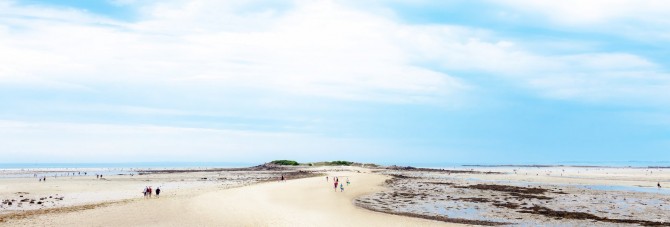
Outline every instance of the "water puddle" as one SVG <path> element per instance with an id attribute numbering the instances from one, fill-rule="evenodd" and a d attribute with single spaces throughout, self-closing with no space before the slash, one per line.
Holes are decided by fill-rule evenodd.
<path id="1" fill-rule="evenodd" d="M 581 188 L 596 190 L 615 191 L 627 191 L 638 192 L 649 193 L 666 194 L 670 195 L 670 189 L 659 188 L 647 187 L 627 186 L 613 185 L 563 185 L 566 186 L 573 186 Z"/>

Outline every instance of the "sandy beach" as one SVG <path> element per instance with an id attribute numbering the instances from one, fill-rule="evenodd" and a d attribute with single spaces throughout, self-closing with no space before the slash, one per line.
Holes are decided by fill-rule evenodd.
<path id="1" fill-rule="evenodd" d="M 332 167 L 299 167 L 245 170 L 150 171 L 142 174 L 105 175 L 102 180 L 94 176 L 48 177 L 45 183 L 34 177 L 20 177 L 0 178 L 1 225 L 10 226 L 446 226 L 469 225 L 579 225 L 618 226 L 623 224 L 669 226 L 670 192 L 667 188 L 656 189 L 656 183 L 670 186 L 670 172 L 665 169 L 582 167 L 464 167 L 450 169 L 380 168 L 336 166 Z M 160 197 L 144 198 L 140 192 L 147 186 L 163 189 Z M 333 179 L 336 175 L 344 183 L 348 178 L 352 184 L 333 190 Z M 287 181 L 278 181 L 283 174 Z"/>
<path id="2" fill-rule="evenodd" d="M 200 178 L 202 173 L 176 174 L 159 174 L 150 177 L 144 176 L 137 182 L 130 181 L 121 176 L 112 178 L 101 183 L 84 180 L 65 180 L 46 182 L 50 184 L 69 185 L 65 191 L 72 193 L 79 187 L 83 190 L 82 195 L 94 191 L 96 195 L 117 194 L 121 200 L 109 199 L 92 203 L 99 205 L 82 208 L 63 203 L 45 212 L 41 209 L 30 211 L 14 211 L 9 214 L 24 214 L 16 216 L 6 216 L 3 225 L 14 226 L 248 226 L 422 226 L 444 226 L 453 224 L 423 219 L 398 216 L 375 212 L 357 207 L 351 202 L 356 197 L 384 190 L 382 183 L 390 177 L 371 173 L 365 169 L 347 168 L 332 172 L 325 172 L 331 179 L 327 182 L 324 176 L 298 179 L 290 179 L 284 182 L 273 181 L 244 186 L 252 182 L 246 181 L 236 184 L 228 184 L 224 186 L 218 181 L 195 181 L 182 184 L 162 184 L 164 193 L 160 198 L 143 199 L 140 192 L 149 179 L 153 182 L 185 179 Z M 10 193 L 17 190 L 28 191 L 39 183 L 17 187 L 24 178 L 3 182 L 2 195 L 6 197 Z M 345 187 L 345 192 L 334 191 L 332 187 L 332 176 L 343 176 L 340 178 L 349 178 L 352 184 Z M 129 194 L 136 194 L 130 198 L 119 195 L 127 189 Z M 47 191 L 39 190 L 31 193 L 44 193 Z M 253 173 L 241 173 L 246 176 Z M 319 169 L 325 171 L 329 169 Z"/>
<path id="3" fill-rule="evenodd" d="M 581 227 L 670 226 L 670 0 L 600 0 L 596 1 L 520 0 L 282 0 L 0 0 L 0 226 L 107 226 L 114 227 L 137 226 L 315 226 L 380 227 L 399 226 L 533 226 Z"/>

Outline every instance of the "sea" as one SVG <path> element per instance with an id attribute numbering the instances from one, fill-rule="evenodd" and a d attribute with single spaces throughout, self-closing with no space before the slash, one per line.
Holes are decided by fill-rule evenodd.
<path id="1" fill-rule="evenodd" d="M 119 163 L 0 163 L 0 169 L 26 169 L 49 168 L 127 168 L 133 168 L 137 169 L 140 168 L 144 169 L 153 168 L 225 168 L 248 167 L 258 165 L 263 163 L 226 162 L 123 162 Z"/>
<path id="2" fill-rule="evenodd" d="M 447 162 L 425 163 L 407 163 L 393 164 L 400 166 L 406 166 L 430 168 L 467 167 L 496 167 L 519 166 L 573 166 L 596 167 L 621 167 L 644 168 L 670 168 L 670 160 L 665 160 L 663 161 L 573 161 L 551 162 L 516 162 L 512 163 L 502 162 L 490 162 L 486 163 L 468 162 Z M 392 163 L 387 165 L 393 165 Z"/>
<path id="3" fill-rule="evenodd" d="M 80 177 L 98 175 L 108 176 L 111 175 L 124 175 L 137 174 L 141 170 L 174 169 L 198 169 L 221 168 L 235 168 L 256 166 L 263 163 L 243 162 L 129 162 L 125 163 L 0 163 L 0 178 L 51 177 Z M 463 169 L 475 167 L 493 167 L 526 166 L 578 166 L 601 167 L 657 168 L 670 168 L 670 161 L 626 161 L 604 162 L 591 162 L 576 161 L 572 162 L 537 162 L 503 163 L 444 162 L 428 163 L 378 163 L 387 166 L 393 165 L 432 168 L 448 168 Z M 592 189 L 609 190 L 638 191 L 645 192 L 649 191 L 654 192 L 661 192 L 653 188 L 645 188 L 626 186 L 618 186 L 586 185 Z M 670 194 L 670 190 L 665 189 L 661 191 Z"/>
<path id="4" fill-rule="evenodd" d="M 258 162 L 121 162 L 117 163 L 0 163 L 0 170 L 22 170 L 45 169 L 57 169 L 61 170 L 74 169 L 172 169 L 217 168 L 233 168 L 257 166 L 264 163 Z M 391 165 L 433 168 L 478 166 L 488 167 L 505 166 L 585 166 L 608 167 L 657 167 L 670 168 L 670 160 L 668 161 L 594 161 L 589 162 L 581 161 L 551 162 L 526 162 L 504 163 L 488 163 L 466 162 L 433 162 L 429 163 L 413 162 L 383 162 L 378 164 L 389 166 Z"/>
<path id="5" fill-rule="evenodd" d="M 108 176 L 111 175 L 118 175 L 137 174 L 139 170 L 174 169 L 198 169 L 221 168 L 234 168 L 255 166 L 263 163 L 222 162 L 130 162 L 126 163 L 0 163 L 0 178 L 46 177 L 74 177 L 98 175 Z"/>

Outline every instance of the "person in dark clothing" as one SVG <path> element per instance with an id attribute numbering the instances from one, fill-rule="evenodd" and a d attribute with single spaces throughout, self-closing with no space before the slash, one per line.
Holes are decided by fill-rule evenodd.
<path id="1" fill-rule="evenodd" d="M 161 190 L 159 186 L 155 191 L 156 193 L 156 197 L 158 198 L 160 194 Z"/>

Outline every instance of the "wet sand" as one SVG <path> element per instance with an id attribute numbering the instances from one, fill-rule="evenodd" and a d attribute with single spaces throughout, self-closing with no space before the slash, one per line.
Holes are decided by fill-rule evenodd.
<path id="1" fill-rule="evenodd" d="M 417 218 L 406 217 L 375 212 L 355 206 L 352 202 L 355 198 L 383 190 L 382 183 L 390 177 L 371 173 L 366 169 L 344 167 L 335 169 L 313 168 L 330 176 L 329 182 L 322 176 L 288 180 L 284 182 L 271 181 L 240 187 L 220 187 L 220 182 L 210 185 L 202 185 L 185 189 L 165 189 L 169 194 L 150 199 L 136 198 L 101 204 L 91 207 L 66 206 L 52 211 L 33 214 L 21 212 L 26 215 L 6 218 L 4 225 L 17 226 L 180 226 L 326 226 L 450 226 L 455 224 Z M 345 192 L 333 191 L 332 176 L 340 176 L 342 180 L 349 178 L 352 184 L 345 187 Z"/>
<path id="2" fill-rule="evenodd" d="M 152 171 L 142 175 L 113 175 L 98 179 L 94 176 L 48 178 L 46 182 L 40 182 L 35 178 L 0 178 L 0 200 L 11 201 L 13 205 L 0 204 L 0 225 L 17 226 L 267 226 L 429 226 L 474 225 L 525 225 L 618 226 L 623 225 L 670 226 L 670 190 L 654 188 L 657 182 L 670 187 L 670 171 L 666 169 L 579 167 L 461 167 L 447 170 L 425 169 L 337 167 L 300 167 L 296 168 L 267 168 L 240 170 Z M 160 187 L 164 190 L 160 198 L 142 198 L 141 191 L 145 186 Z M 349 178 L 352 183 L 342 192 L 333 190 L 332 176 L 340 176 L 342 182 Z M 277 182 L 282 174 L 290 180 Z"/>
<path id="3" fill-rule="evenodd" d="M 394 177 L 386 182 L 387 191 L 375 193 L 358 198 L 355 202 L 360 206 L 381 212 L 412 216 L 418 216 L 440 220 L 448 216 L 449 221 L 482 225 L 523 225 L 618 226 L 626 224 L 649 226 L 670 226 L 670 190 L 656 188 L 656 183 L 670 185 L 670 176 L 667 170 L 636 168 L 550 167 L 543 168 L 530 167 L 518 167 L 514 168 L 475 168 L 447 170 L 393 169 L 379 172 Z"/>

